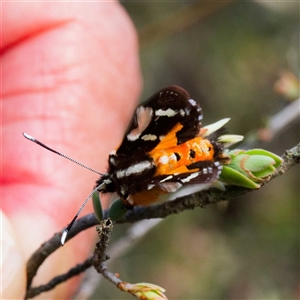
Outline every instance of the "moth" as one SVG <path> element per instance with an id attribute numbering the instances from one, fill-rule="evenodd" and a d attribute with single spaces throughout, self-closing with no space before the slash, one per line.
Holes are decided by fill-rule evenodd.
<path id="1" fill-rule="evenodd" d="M 155 93 L 148 101 L 137 107 L 130 124 L 119 147 L 110 153 L 108 159 L 108 171 L 97 180 L 96 185 L 100 193 L 116 193 L 126 204 L 134 206 L 139 205 L 149 205 L 158 201 L 162 195 L 176 191 L 184 185 L 193 185 L 213 182 L 217 180 L 222 170 L 222 165 L 228 158 L 224 152 L 224 143 L 218 139 L 223 131 L 219 129 L 209 134 L 201 123 L 203 117 L 202 110 L 195 100 L 191 99 L 189 93 L 179 86 L 169 86 Z"/>
<path id="2" fill-rule="evenodd" d="M 73 219 L 64 231 L 61 238 L 61 242 L 63 246 L 68 232 L 94 192 L 117 194 L 127 206 L 147 206 L 161 200 L 166 194 L 175 192 L 185 185 L 206 185 L 217 180 L 222 170 L 222 165 L 230 161 L 226 153 L 226 147 L 242 140 L 243 136 L 233 135 L 224 135 L 223 125 L 228 122 L 229 118 L 221 120 L 209 126 L 202 127 L 202 110 L 195 100 L 191 99 L 189 93 L 181 87 L 175 86 L 169 86 L 157 92 L 147 101 L 136 108 L 135 112 L 121 143 L 118 148 L 110 153 L 108 159 L 108 171 L 103 174 L 75 160 L 68 156 L 49 147 L 26 133 L 22 133 L 25 138 L 71 161 L 100 175 L 92 192 L 85 200 Z"/>

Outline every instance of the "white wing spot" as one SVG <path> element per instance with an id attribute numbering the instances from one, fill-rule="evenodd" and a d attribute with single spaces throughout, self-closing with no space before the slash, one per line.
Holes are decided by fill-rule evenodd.
<path id="1" fill-rule="evenodd" d="M 169 161 L 169 157 L 165 155 L 163 156 L 161 156 L 159 160 L 159 162 L 163 164 L 167 164 Z"/>
<path id="2" fill-rule="evenodd" d="M 197 104 L 195 100 L 191 99 L 188 100 L 189 102 L 192 106 L 196 106 Z"/>
<path id="3" fill-rule="evenodd" d="M 113 182 L 109 179 L 105 179 L 103 182 L 107 185 Z"/>
<path id="4" fill-rule="evenodd" d="M 126 191 L 123 185 L 122 187 L 121 185 L 120 189 L 120 193 L 123 195 L 127 194 L 126 193 Z"/>
<path id="5" fill-rule="evenodd" d="M 140 162 L 127 168 L 127 169 L 120 170 L 116 172 L 116 177 L 119 178 L 130 176 L 130 175 L 143 172 L 143 171 L 151 168 L 152 167 L 152 163 L 149 161 L 144 161 Z"/>
<path id="6" fill-rule="evenodd" d="M 218 176 L 221 174 L 223 168 L 222 164 L 221 166 L 219 162 L 215 162 L 215 164 L 218 168 L 218 174 L 217 172 Z"/>
<path id="7" fill-rule="evenodd" d="M 190 114 L 190 109 L 188 108 L 183 109 L 185 110 L 185 113 L 188 117 Z"/>
<path id="8" fill-rule="evenodd" d="M 171 175 L 161 180 L 160 183 L 162 183 L 173 178 L 173 176 Z"/>
<path id="9" fill-rule="evenodd" d="M 163 116 L 172 117 L 176 115 L 177 113 L 177 111 L 172 110 L 174 109 L 169 108 L 166 110 L 160 109 L 155 111 L 155 115 L 158 116 Z"/>
<path id="10" fill-rule="evenodd" d="M 188 182 L 194 178 L 197 178 L 195 177 L 199 176 L 200 173 L 198 172 L 194 173 L 193 173 L 187 177 L 183 179 L 181 179 L 181 182 L 184 183 Z"/>
<path id="11" fill-rule="evenodd" d="M 129 204 L 133 205 L 134 203 L 132 198 L 131 195 L 129 195 L 126 200 Z"/>
<path id="12" fill-rule="evenodd" d="M 155 185 L 153 184 L 148 184 L 147 189 L 148 190 L 152 189 Z"/>
<path id="13" fill-rule="evenodd" d="M 143 131 L 145 130 L 151 121 L 152 119 L 153 112 L 152 108 L 149 107 L 139 106 L 136 110 L 137 121 L 138 127 L 131 130 L 132 131 L 128 134 L 127 135 L 127 139 L 130 141 L 134 141 L 138 139 Z"/>
<path id="14" fill-rule="evenodd" d="M 110 163 L 114 165 L 115 163 L 115 159 L 112 155 L 109 159 Z"/>
<path id="15" fill-rule="evenodd" d="M 143 135 L 141 138 L 142 140 L 149 141 L 154 141 L 158 138 L 157 137 L 156 135 L 148 134 L 147 135 Z"/>

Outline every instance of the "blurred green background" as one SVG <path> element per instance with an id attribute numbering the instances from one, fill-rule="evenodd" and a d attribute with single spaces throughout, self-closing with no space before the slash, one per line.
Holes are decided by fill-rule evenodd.
<path id="1" fill-rule="evenodd" d="M 193 2 L 185 1 L 163 2 L 151 1 L 143 2 L 127 1 L 122 3 L 139 31 L 141 63 L 144 80 L 143 100 L 161 88 L 173 84 L 180 85 L 190 92 L 192 98 L 199 102 L 204 112 L 204 125 L 226 117 L 232 117 L 227 127 L 229 132 L 255 138 L 259 128 L 264 127 L 269 118 L 287 106 L 291 100 L 275 92 L 274 85 L 284 69 L 299 77 L 299 2 Z M 222 204 L 209 206 L 205 209 L 198 209 L 167 218 L 144 237 L 139 244 L 119 258 L 110 267 L 111 271 L 120 273 L 121 278 L 128 282 L 149 282 L 165 287 L 168 299 L 298 299 L 299 285 L 299 165 L 278 178 L 260 190 Z M 300 141 L 299 120 L 272 138 L 255 144 L 279 155 Z M 133 299 L 130 295 L 120 292 L 104 279 L 92 299 Z M 122 236 L 128 225 L 115 227 L 114 237 Z"/>

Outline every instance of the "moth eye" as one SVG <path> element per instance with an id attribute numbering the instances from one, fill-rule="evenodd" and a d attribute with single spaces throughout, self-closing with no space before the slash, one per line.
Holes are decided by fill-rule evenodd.
<path id="1" fill-rule="evenodd" d="M 212 147 L 208 147 L 208 151 L 211 151 L 212 149 Z"/>
<path id="2" fill-rule="evenodd" d="M 179 154 L 175 152 L 174 154 L 175 154 L 177 160 L 178 162 L 181 158 L 181 156 Z"/>
<path id="3" fill-rule="evenodd" d="M 192 149 L 190 149 L 189 154 L 190 158 L 195 158 L 196 154 L 196 152 Z"/>

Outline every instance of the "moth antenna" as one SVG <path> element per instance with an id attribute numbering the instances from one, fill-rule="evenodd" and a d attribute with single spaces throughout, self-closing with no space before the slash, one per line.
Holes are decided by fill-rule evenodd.
<path id="1" fill-rule="evenodd" d="M 93 194 L 95 192 L 101 188 L 106 184 L 103 182 L 95 188 L 93 190 L 85 200 L 81 206 L 72 220 L 69 224 L 65 229 L 62 234 L 61 241 L 61 245 L 63 246 L 64 244 L 68 233 L 72 227 L 74 223 L 86 205 Z"/>
<path id="2" fill-rule="evenodd" d="M 23 131 L 23 136 L 30 141 L 31 141 L 48 150 L 54 153 L 67 159 L 76 164 L 81 166 L 82 167 L 100 175 L 104 175 L 103 174 L 85 165 L 70 157 L 64 154 L 53 149 L 42 143 L 33 137 L 24 132 Z"/>

